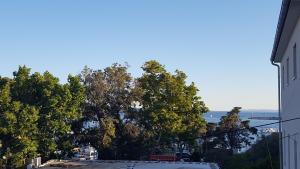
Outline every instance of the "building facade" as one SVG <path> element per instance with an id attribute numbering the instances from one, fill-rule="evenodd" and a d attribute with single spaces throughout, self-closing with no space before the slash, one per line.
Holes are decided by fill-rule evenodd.
<path id="1" fill-rule="evenodd" d="M 280 123 L 281 127 L 281 168 L 286 169 L 298 169 L 300 164 L 300 118 L 299 120 L 300 114 L 300 17 L 300 0 L 283 0 L 276 33 L 271 60 L 273 64 L 279 65 L 279 82 L 280 102 L 280 117 L 282 122 Z"/>

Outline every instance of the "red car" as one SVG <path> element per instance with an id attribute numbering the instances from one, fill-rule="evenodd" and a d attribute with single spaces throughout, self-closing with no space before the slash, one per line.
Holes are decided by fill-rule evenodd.
<path id="1" fill-rule="evenodd" d="M 150 155 L 150 160 L 153 161 L 176 161 L 177 159 L 175 154 L 169 154 L 167 155 Z"/>

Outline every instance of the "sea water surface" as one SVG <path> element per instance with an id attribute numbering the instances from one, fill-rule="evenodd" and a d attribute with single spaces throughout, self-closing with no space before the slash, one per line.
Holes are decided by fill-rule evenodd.
<path id="1" fill-rule="evenodd" d="M 240 114 L 240 118 L 243 120 L 249 120 L 250 122 L 250 126 L 253 127 L 266 124 L 278 122 L 278 120 L 266 120 L 250 119 L 248 118 L 255 117 L 278 117 L 278 112 L 264 111 L 241 111 Z M 226 116 L 227 112 L 225 111 L 210 111 L 212 112 L 205 113 L 204 116 L 205 120 L 208 122 L 218 123 L 220 120 L 222 116 Z M 261 127 L 257 127 L 258 130 L 263 130 L 269 128 L 270 128 L 278 130 L 278 123 L 277 124 L 273 124 Z"/>

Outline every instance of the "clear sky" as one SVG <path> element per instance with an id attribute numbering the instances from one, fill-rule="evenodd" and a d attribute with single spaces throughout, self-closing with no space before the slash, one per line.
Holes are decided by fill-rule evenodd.
<path id="1" fill-rule="evenodd" d="M 131 67 L 129 71 L 136 77 L 142 74 L 140 67 L 147 60 L 154 59 L 164 64 L 169 71 L 179 69 L 188 74 L 188 82 L 194 81 L 200 90 L 199 94 L 211 110 L 228 110 L 235 106 L 240 106 L 246 109 L 276 109 L 276 69 L 269 63 L 280 7 L 282 0 L 145 0 L 27 0 L 11 0 L 7 1 L 0 1 L 0 75 L 11 77 L 13 72 L 21 65 L 26 65 L 34 71 L 42 72 L 48 70 L 65 83 L 68 74 L 78 74 L 85 65 L 95 69 L 108 66 L 115 62 L 123 63 L 128 62 Z"/>

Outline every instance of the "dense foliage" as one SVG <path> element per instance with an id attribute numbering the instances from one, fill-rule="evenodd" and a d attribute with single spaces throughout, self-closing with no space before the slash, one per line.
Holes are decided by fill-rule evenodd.
<path id="1" fill-rule="evenodd" d="M 219 123 L 207 123 L 207 132 L 203 138 L 203 142 L 193 154 L 191 159 L 194 161 L 199 161 L 202 159 L 207 162 L 211 162 L 218 163 L 221 168 L 224 169 L 279 169 L 279 140 L 278 133 L 273 133 L 266 136 L 257 134 L 257 129 L 249 126 L 249 121 L 242 121 L 239 114 L 241 107 L 235 107 L 226 115 L 221 118 Z M 254 136 L 258 138 L 256 142 L 254 139 Z M 240 152 L 241 149 L 244 149 L 244 151 Z"/>
<path id="2" fill-rule="evenodd" d="M 177 141 L 178 148 L 182 148 L 185 142 L 190 141 L 194 141 L 194 138 L 199 137 L 206 131 L 206 123 L 202 116 L 208 109 L 197 94 L 198 89 L 193 83 L 189 85 L 186 84 L 186 74 L 181 71 L 176 70 L 174 75 L 166 71 L 164 66 L 155 61 L 149 61 L 144 64 L 142 68 L 144 72 L 141 78 L 137 78 L 138 86 L 142 93 L 141 100 L 141 108 L 136 111 L 135 118 L 143 132 L 149 136 L 149 143 L 162 150 L 161 146 L 168 145 Z"/>
<path id="3" fill-rule="evenodd" d="M 1 159 L 1 164 L 14 168 L 22 167 L 26 161 L 38 155 L 42 155 L 45 159 L 49 158 L 58 151 L 64 151 L 68 145 L 72 144 L 71 140 L 65 138 L 72 134 L 71 123 L 81 116 L 80 106 L 84 100 L 84 89 L 78 77 L 69 76 L 67 84 L 61 85 L 58 79 L 48 72 L 46 72 L 42 75 L 38 73 L 30 74 L 30 69 L 24 66 L 17 71 L 13 73 L 14 77 L 12 79 L 8 78 L 0 78 L 0 131 L 1 149 L 0 153 Z"/>
<path id="4" fill-rule="evenodd" d="M 234 152 L 248 146 L 252 140 L 252 136 L 257 131 L 249 126 L 249 121 L 242 121 L 239 114 L 241 108 L 235 107 L 222 118 L 218 124 L 206 123 L 202 115 L 209 110 L 197 94 L 198 90 L 194 83 L 186 84 L 187 76 L 184 72 L 177 70 L 173 73 L 167 71 L 164 66 L 153 60 L 145 63 L 142 67 L 143 75 L 134 79 L 128 71 L 128 65 L 114 64 L 103 69 L 94 70 L 86 66 L 78 76 L 69 75 L 67 84 L 61 84 L 58 78 L 46 71 L 42 74 L 38 73 L 31 73 L 29 68 L 23 66 L 13 73 L 13 78 L 0 77 L 0 168 L 21 168 L 35 157 L 41 156 L 43 161 L 53 158 L 67 158 L 73 155 L 73 148 L 87 145 L 91 145 L 99 151 L 101 159 L 127 159 L 134 160 L 143 159 L 147 160 L 152 153 L 163 153 L 169 151 L 183 153 L 184 149 L 193 152 L 192 159 L 196 161 L 204 160 L 210 162 L 217 162 L 226 168 L 245 168 L 240 161 L 247 161 L 252 168 L 268 168 L 266 155 L 263 149 L 263 141 L 258 142 L 255 146 L 245 153 L 236 156 Z M 276 148 L 275 136 L 269 136 L 262 140 L 269 142 L 271 156 L 276 160 Z M 253 154 L 258 152 L 259 156 Z"/>
<path id="5" fill-rule="evenodd" d="M 227 113 L 227 115 L 222 117 L 219 123 L 219 126 L 216 131 L 219 137 L 218 142 L 219 146 L 224 149 L 228 149 L 231 150 L 231 155 L 235 150 L 239 150 L 243 148 L 244 147 L 249 146 L 254 138 L 255 137 L 251 137 L 251 134 L 256 134 L 256 130 L 255 128 L 251 128 L 249 124 L 250 120 L 242 121 L 239 115 L 241 107 L 234 107 L 231 111 Z"/>
<path id="6" fill-rule="evenodd" d="M 128 126 L 133 126 L 129 129 L 139 130 L 132 123 L 131 121 L 126 120 L 130 110 L 133 108 L 133 104 L 137 97 L 135 93 L 133 79 L 127 71 L 128 67 L 118 64 L 114 64 L 110 67 L 108 67 L 103 70 L 95 70 L 85 67 L 80 76 L 86 91 L 86 100 L 83 107 L 84 111 L 83 117 L 78 123 L 75 129 L 78 143 L 81 144 L 90 144 L 102 152 L 109 151 L 111 150 L 113 154 L 121 154 L 116 152 L 119 148 L 121 138 L 128 129 Z M 86 127 L 83 125 L 90 122 L 95 122 L 97 125 L 93 127 Z"/>
<path id="7" fill-rule="evenodd" d="M 196 94 L 198 90 L 194 84 L 186 85 L 186 80 L 187 76 L 181 71 L 176 71 L 174 75 L 166 71 L 164 66 L 155 61 L 149 61 L 144 64 L 142 68 L 144 72 L 141 77 L 134 79 L 127 71 L 128 67 L 119 64 L 115 64 L 102 70 L 93 70 L 86 67 L 82 72 L 80 76 L 86 91 L 86 101 L 84 105 L 84 113 L 82 119 L 78 121 L 74 129 L 77 138 L 78 144 L 90 144 L 100 150 L 102 155 L 101 158 L 108 159 L 136 159 L 145 158 L 156 149 L 162 149 L 162 147 L 170 148 L 172 143 L 185 143 L 184 141 L 188 139 L 192 140 L 205 132 L 206 124 L 202 116 L 208 109 Z M 83 127 L 87 122 L 96 122 L 97 125 L 90 127 Z"/>
<path id="8" fill-rule="evenodd" d="M 274 133 L 268 136 L 265 136 L 259 141 L 250 148 L 247 152 L 239 154 L 232 156 L 226 161 L 224 165 L 224 169 L 242 169 L 240 168 L 247 169 L 279 169 L 280 165 L 279 164 L 279 150 L 278 133 Z"/>
<path id="9" fill-rule="evenodd" d="M 194 83 L 187 85 L 186 80 L 187 76 L 181 71 L 177 71 L 173 74 L 165 70 L 164 66 L 155 61 L 148 61 L 141 67 L 144 73 L 141 77 L 134 79 L 128 71 L 128 65 L 115 64 L 104 69 L 95 70 L 85 67 L 79 76 L 69 76 L 67 84 L 61 84 L 58 78 L 47 71 L 42 74 L 38 73 L 31 73 L 29 68 L 23 66 L 13 73 L 13 78 L 0 77 L 0 162 L 2 167 L 18 168 L 24 166 L 34 157 L 42 156 L 44 160 L 71 156 L 73 147 L 90 144 L 98 149 L 101 158 L 108 159 L 139 159 L 144 155 L 145 159 L 155 148 L 164 147 L 172 147 L 172 143 L 185 144 L 194 140 L 193 138 L 203 135 L 206 130 L 206 123 L 202 116 L 208 110 L 197 94 L 198 90 Z M 96 125 L 91 126 L 87 125 L 92 122 Z"/>

